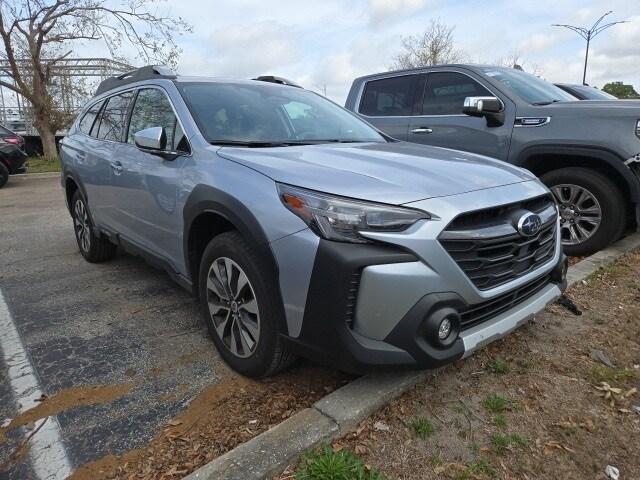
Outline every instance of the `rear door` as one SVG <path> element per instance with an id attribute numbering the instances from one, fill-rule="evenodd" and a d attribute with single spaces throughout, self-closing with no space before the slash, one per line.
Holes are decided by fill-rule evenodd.
<path id="1" fill-rule="evenodd" d="M 181 167 L 189 160 L 190 148 L 180 122 L 164 89 L 157 87 L 139 88 L 132 110 L 125 142 L 118 148 L 118 157 L 122 163 L 122 192 L 116 200 L 118 218 L 124 226 L 123 232 L 129 241 L 153 253 L 175 267 L 175 259 L 180 257 L 180 236 L 178 232 L 178 220 L 177 199 Z M 134 133 L 152 127 L 164 127 L 167 138 L 167 151 L 181 152 L 181 155 L 163 157 L 142 151 L 135 146 Z"/>
<path id="2" fill-rule="evenodd" d="M 357 111 L 364 119 L 388 135 L 399 140 L 407 140 L 407 134 L 409 123 L 414 107 L 416 88 L 421 75 L 411 74 L 390 77 L 369 81 L 364 84 Z"/>
<path id="3" fill-rule="evenodd" d="M 430 72 L 427 76 L 422 95 L 418 95 L 418 114 L 410 119 L 407 140 L 412 142 L 467 151 L 505 160 L 507 159 L 515 112 L 510 102 L 500 97 L 506 108 L 505 124 L 498 126 L 488 126 L 486 118 L 466 116 L 462 111 L 465 98 L 473 96 L 497 96 L 477 80 L 465 73 L 453 71 Z"/>

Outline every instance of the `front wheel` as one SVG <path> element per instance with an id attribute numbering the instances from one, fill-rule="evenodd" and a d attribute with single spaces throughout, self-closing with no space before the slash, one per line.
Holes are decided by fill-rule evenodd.
<path id="1" fill-rule="evenodd" d="M 112 243 L 104 237 L 94 235 L 92 222 L 86 202 L 80 191 L 76 191 L 72 197 L 71 206 L 71 211 L 76 239 L 82 256 L 90 263 L 99 263 L 109 260 L 115 256 L 117 252 L 117 246 Z"/>
<path id="2" fill-rule="evenodd" d="M 220 354 L 233 369 L 247 376 L 257 378 L 271 375 L 287 367 L 294 360 L 281 336 L 284 326 L 278 307 L 278 289 L 268 274 L 268 267 L 238 232 L 226 232 L 215 237 L 205 249 L 200 265 L 199 292 L 202 309 L 210 334 Z"/>
<path id="3" fill-rule="evenodd" d="M 613 181 L 599 172 L 589 169 L 577 167 L 571 167 L 550 171 L 540 178 L 550 189 L 558 202 L 560 215 L 562 241 L 565 253 L 574 256 L 590 255 L 606 247 L 621 236 L 626 226 L 626 210 L 627 206 L 622 193 Z"/>
<path id="4" fill-rule="evenodd" d="M 0 163 L 0 188 L 2 188 L 7 182 L 9 178 L 9 171 L 5 165 L 1 162 Z"/>

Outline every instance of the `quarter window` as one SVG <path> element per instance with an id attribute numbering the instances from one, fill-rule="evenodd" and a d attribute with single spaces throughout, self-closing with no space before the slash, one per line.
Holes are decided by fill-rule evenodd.
<path id="1" fill-rule="evenodd" d="M 404 116 L 411 115 L 413 102 L 413 92 L 416 79 L 416 75 L 408 75 L 371 81 L 367 83 L 364 92 L 360 105 L 359 113 L 370 116 Z"/>
<path id="2" fill-rule="evenodd" d="M 185 135 L 179 123 L 168 98 L 160 89 L 150 88 L 139 90 L 132 113 L 127 138 L 127 143 L 134 144 L 134 134 L 139 131 L 149 128 L 156 127 L 164 127 L 167 138 L 167 150 L 189 153 L 189 146 Z"/>
<path id="3" fill-rule="evenodd" d="M 472 96 L 493 96 L 488 90 L 467 75 L 453 72 L 436 72 L 428 75 L 424 96 L 422 112 L 423 115 L 454 115 L 463 113 L 464 98 Z"/>
<path id="4" fill-rule="evenodd" d="M 79 130 L 85 134 L 89 135 L 96 119 L 104 102 L 101 101 L 91 106 L 89 109 L 84 115 L 79 123 Z"/>
<path id="5" fill-rule="evenodd" d="M 133 96 L 133 92 L 126 92 L 109 98 L 103 111 L 96 138 L 113 141 L 121 141 L 124 132 L 129 105 Z"/>

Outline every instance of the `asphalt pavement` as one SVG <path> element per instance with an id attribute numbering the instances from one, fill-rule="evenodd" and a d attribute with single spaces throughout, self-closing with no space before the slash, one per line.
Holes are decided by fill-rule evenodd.
<path id="1" fill-rule="evenodd" d="M 0 479 L 62 478 L 83 463 L 144 445 L 169 420 L 206 386 L 218 381 L 226 370 L 206 332 L 195 298 L 172 282 L 167 275 L 135 257 L 121 253 L 112 261 L 101 264 L 88 264 L 79 253 L 58 177 L 13 177 L 0 192 L 0 325 L 0 423 L 5 424 L 20 413 L 38 405 L 40 395 L 50 396 L 73 387 L 132 385 L 129 392 L 109 403 L 69 408 L 48 419 L 47 424 L 30 439 L 28 452 L 0 470 Z M 0 437 L 0 465 L 6 462 L 23 440 L 35 430 L 42 420 L 8 432 L 5 442 Z"/>

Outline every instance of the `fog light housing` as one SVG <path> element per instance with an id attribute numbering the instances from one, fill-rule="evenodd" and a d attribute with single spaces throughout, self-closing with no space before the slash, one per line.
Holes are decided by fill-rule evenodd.
<path id="1" fill-rule="evenodd" d="M 460 317 L 456 309 L 445 307 L 436 310 L 428 316 L 423 326 L 423 336 L 435 347 L 441 349 L 448 348 L 457 340 L 460 330 Z"/>

